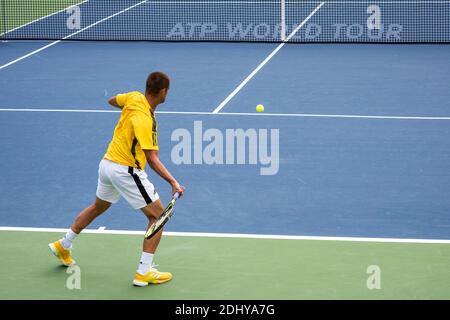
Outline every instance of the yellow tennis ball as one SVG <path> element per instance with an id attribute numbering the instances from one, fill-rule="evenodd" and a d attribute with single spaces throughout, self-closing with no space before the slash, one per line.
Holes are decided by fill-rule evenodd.
<path id="1" fill-rule="evenodd" d="M 256 111 L 259 112 L 264 112 L 264 106 L 262 104 L 258 104 L 256 107 Z"/>

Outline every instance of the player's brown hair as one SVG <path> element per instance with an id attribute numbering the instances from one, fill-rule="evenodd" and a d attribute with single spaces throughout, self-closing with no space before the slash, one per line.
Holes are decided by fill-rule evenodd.
<path id="1" fill-rule="evenodd" d="M 164 73 L 160 72 L 152 72 L 148 77 L 146 83 L 146 92 L 147 94 L 156 95 L 160 92 L 161 89 L 168 89 L 170 84 L 170 80 L 168 76 Z"/>

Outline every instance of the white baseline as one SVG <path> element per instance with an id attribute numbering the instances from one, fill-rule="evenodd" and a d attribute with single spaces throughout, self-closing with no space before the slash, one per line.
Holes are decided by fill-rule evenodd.
<path id="1" fill-rule="evenodd" d="M 309 240 L 332 241 L 365 242 L 404 243 L 444 244 L 450 244 L 450 240 L 446 239 L 416 239 L 394 238 L 376 238 L 354 237 L 308 236 L 282 235 L 249 234 L 219 233 L 178 232 L 172 232 L 164 231 L 164 235 L 169 236 L 191 237 L 220 238 L 260 239 L 285 240 Z M 9 227 L 1 226 L 0 231 L 36 232 L 66 233 L 69 229 L 61 228 L 44 228 L 22 227 Z M 107 234 L 130 235 L 144 235 L 145 231 L 122 230 L 86 229 L 81 232 L 92 234 Z"/>
<path id="2" fill-rule="evenodd" d="M 229 112 L 217 113 L 197 111 L 156 111 L 157 114 L 180 115 L 198 115 L 221 116 L 245 116 L 268 117 L 307 117 L 330 118 L 369 119 L 414 120 L 450 120 L 450 116 L 406 116 L 384 115 L 361 115 L 339 114 L 316 114 L 294 113 L 233 113 Z M 121 113 L 121 110 L 93 109 L 44 109 L 4 108 L 0 108 L 0 112 L 42 112 L 57 113 L 61 112 L 66 113 Z"/>

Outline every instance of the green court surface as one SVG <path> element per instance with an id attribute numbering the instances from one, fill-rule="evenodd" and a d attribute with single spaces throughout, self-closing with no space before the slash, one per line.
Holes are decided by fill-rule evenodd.
<path id="1" fill-rule="evenodd" d="M 173 272 L 174 279 L 168 283 L 141 288 L 133 287 L 131 283 L 140 256 L 142 235 L 82 234 L 74 244 L 74 256 L 81 270 L 81 288 L 69 290 L 66 285 L 70 276 L 49 251 L 47 244 L 63 235 L 58 233 L 11 231 L 0 231 L 0 255 L 2 259 L 0 266 L 0 299 L 165 299 L 224 300 L 239 299 L 295 300 L 304 299 L 450 299 L 450 287 L 447 282 L 450 277 L 450 244 L 426 244 L 301 240 L 285 240 L 164 236 L 155 259 L 160 270 Z M 368 274 L 366 269 L 371 265 L 377 265 L 381 271 L 381 289 L 367 289 Z"/>
<path id="2" fill-rule="evenodd" d="M 78 3 L 83 2 L 80 0 L 46 0 L 42 1 L 30 0 L 0 0 L 0 33 L 3 33 L 36 20 L 57 12 Z"/>

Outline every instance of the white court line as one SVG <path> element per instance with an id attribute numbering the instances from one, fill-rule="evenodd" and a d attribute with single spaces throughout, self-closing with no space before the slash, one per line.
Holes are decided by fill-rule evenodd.
<path id="1" fill-rule="evenodd" d="M 18 27 L 14 28 L 10 30 L 0 34 L 0 37 L 7 34 L 22 28 L 29 25 L 37 22 L 50 17 L 54 15 L 58 14 L 74 6 L 78 6 L 84 3 L 89 1 L 90 0 L 85 0 L 81 2 L 67 7 L 58 11 L 45 16 L 34 20 Z"/>
<path id="2" fill-rule="evenodd" d="M 218 113 L 221 115 L 228 115 L 251 116 L 267 116 L 290 117 L 315 117 L 338 118 L 351 118 L 374 119 L 390 119 L 413 120 L 450 120 L 450 117 L 444 117 L 422 116 L 387 116 L 365 115 L 357 115 L 335 114 L 305 114 L 301 113 L 297 114 L 288 113 L 284 114 L 280 113 Z"/>
<path id="3" fill-rule="evenodd" d="M 356 115 L 334 114 L 305 114 L 299 113 L 300 114 L 285 113 L 287 114 L 279 113 L 232 113 L 228 112 L 218 113 L 195 111 L 156 111 L 157 114 L 199 115 L 220 116 L 257 116 L 262 117 L 266 116 L 283 117 L 308 117 L 331 118 L 345 118 L 368 119 L 381 119 L 404 120 L 450 120 L 450 117 L 422 116 L 387 116 L 365 115 Z M 12 109 L 0 108 L 0 112 L 57 112 L 80 113 L 120 113 L 120 110 L 78 109 Z"/>
<path id="4" fill-rule="evenodd" d="M 285 40 L 279 45 L 277 47 L 256 69 L 254 69 L 252 73 L 248 75 L 246 79 L 237 87 L 235 89 L 226 99 L 219 104 L 219 106 L 214 109 L 213 113 L 217 113 L 237 94 L 256 74 L 263 66 L 269 62 L 274 55 L 297 33 L 300 29 L 326 2 L 321 2 L 310 14 L 305 20 L 303 20 L 301 24 L 295 28 Z"/>
<path id="5" fill-rule="evenodd" d="M 80 113 L 121 113 L 121 110 L 115 110 L 83 109 L 12 109 L 2 108 L 0 111 L 5 112 L 59 112 Z"/>
<path id="6" fill-rule="evenodd" d="M 62 40 L 58 40 L 25 55 L 19 58 L 4 65 L 0 66 L 0 70 L 20 61 L 26 58 L 46 49 L 59 43 L 63 40 L 64 40 L 68 39 L 97 25 L 103 22 L 123 13 L 147 2 L 147 0 L 145 0 L 140 2 L 121 11 L 109 16 L 98 21 L 63 38 Z"/>
<path id="7" fill-rule="evenodd" d="M 444 239 L 415 239 L 393 238 L 376 238 L 354 237 L 338 237 L 316 236 L 304 236 L 282 235 L 245 234 L 223 233 L 208 233 L 186 232 L 170 232 L 164 231 L 164 235 L 169 236 L 192 237 L 221 238 L 257 239 L 284 240 L 309 240 L 332 241 L 365 242 L 403 243 L 445 244 L 450 244 L 450 240 Z M 4 227 L 0 227 L 0 231 L 38 232 L 44 232 L 65 233 L 70 229 L 58 228 L 43 228 L 21 227 Z M 146 231 L 120 230 L 113 230 L 85 229 L 82 233 L 97 234 L 110 234 L 133 235 L 144 235 Z"/>

